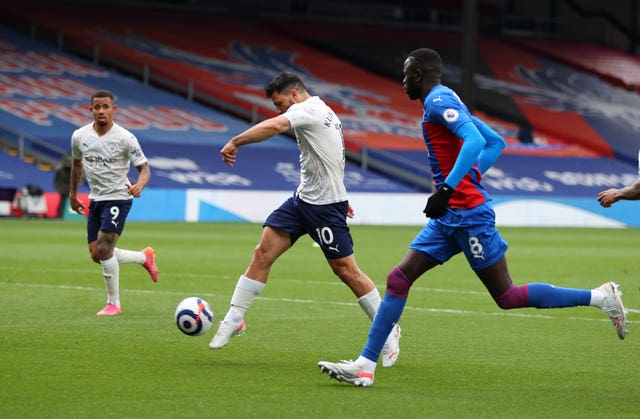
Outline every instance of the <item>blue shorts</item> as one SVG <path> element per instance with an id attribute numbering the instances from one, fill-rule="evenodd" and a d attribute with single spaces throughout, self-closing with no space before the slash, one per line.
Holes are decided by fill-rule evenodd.
<path id="1" fill-rule="evenodd" d="M 348 201 L 323 205 L 316 205 L 307 203 L 294 196 L 285 201 L 282 205 L 271 213 L 263 225 L 279 229 L 289 233 L 292 246 L 303 234 L 309 234 L 314 241 L 320 246 L 327 259 L 337 259 L 353 254 L 353 242 L 346 222 L 348 206 Z"/>
<path id="2" fill-rule="evenodd" d="M 110 232 L 114 232 L 121 236 L 125 224 L 126 218 L 132 206 L 132 199 L 127 200 L 97 201 L 90 201 L 87 229 L 88 243 L 96 241 L 99 231 Z"/>
<path id="3" fill-rule="evenodd" d="M 472 269 L 477 270 L 486 268 L 496 263 L 504 256 L 508 246 L 495 227 L 495 215 L 492 205 L 488 202 L 470 210 L 454 209 L 448 209 L 445 215 L 436 219 L 431 219 L 414 239 L 408 247 L 420 252 L 435 262 L 441 264 L 462 251 L 465 255 Z"/>

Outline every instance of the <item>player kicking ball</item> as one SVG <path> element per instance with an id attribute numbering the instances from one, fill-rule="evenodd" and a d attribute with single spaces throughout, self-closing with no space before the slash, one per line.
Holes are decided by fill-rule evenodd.
<path id="1" fill-rule="evenodd" d="M 349 203 L 344 178 L 345 159 L 342 125 L 337 115 L 320 97 L 311 95 L 300 78 L 292 73 L 282 72 L 264 87 L 266 96 L 271 99 L 279 115 L 261 122 L 232 138 L 220 151 L 224 163 L 233 167 L 238 157 L 238 149 L 243 146 L 267 140 L 278 134 L 293 130 L 300 150 L 300 183 L 294 194 L 270 214 L 265 221 L 259 243 L 255 248 L 250 264 L 237 281 L 230 303 L 230 307 L 209 344 L 210 349 L 220 349 L 226 346 L 232 337 L 246 333 L 245 314 L 255 299 L 263 290 L 267 282 L 271 266 L 303 236 L 308 234 L 318 245 L 335 275 L 350 288 L 357 299 L 358 304 L 370 319 L 374 319 L 381 300 L 380 295 L 374 283 L 357 265 L 347 219 L 355 215 Z M 391 368 L 397 360 L 400 352 L 399 343 L 401 333 L 399 325 L 394 325 L 387 333 L 383 350 L 383 366 Z"/>

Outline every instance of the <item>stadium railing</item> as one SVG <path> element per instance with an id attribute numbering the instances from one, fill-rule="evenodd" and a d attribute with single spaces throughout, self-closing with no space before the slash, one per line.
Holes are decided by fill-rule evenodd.
<path id="1" fill-rule="evenodd" d="M 0 143 L 5 148 L 15 150 L 17 157 L 25 161 L 29 160 L 36 164 L 47 165 L 52 167 L 56 165 L 67 151 L 59 147 L 48 142 L 4 126 L 0 126 Z"/>

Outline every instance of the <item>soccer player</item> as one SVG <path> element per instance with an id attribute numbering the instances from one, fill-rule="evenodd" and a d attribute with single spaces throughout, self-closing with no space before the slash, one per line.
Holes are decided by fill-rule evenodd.
<path id="1" fill-rule="evenodd" d="M 150 178 L 149 165 L 136 137 L 129 131 L 115 123 L 113 119 L 117 109 L 113 93 L 105 90 L 99 90 L 92 95 L 90 109 L 94 121 L 74 131 L 71 140 L 71 147 L 73 160 L 69 195 L 71 209 L 83 215 L 86 207 L 76 196 L 84 173 L 90 188 L 90 201 L 87 228 L 89 251 L 93 261 L 101 264 L 107 292 L 107 305 L 96 314 L 102 316 L 111 316 L 121 314 L 119 291 L 119 265 L 125 263 L 138 263 L 148 271 L 153 281 L 157 282 L 159 273 L 155 261 L 155 253 L 153 248 L 147 247 L 141 251 L 124 250 L 115 247 L 118 239 L 123 231 L 127 216 L 132 206 L 132 199 L 140 197 Z M 127 177 L 132 162 L 139 173 L 137 183 L 131 183 Z"/>
<path id="2" fill-rule="evenodd" d="M 401 317 L 411 286 L 425 272 L 443 263 L 462 251 L 470 265 L 501 309 L 512 309 L 525 307 L 548 308 L 594 306 L 602 309 L 610 318 L 620 339 L 625 337 L 627 320 L 617 283 L 609 282 L 591 290 L 561 288 L 541 283 L 534 283 L 518 286 L 514 285 L 509 274 L 505 257 L 507 245 L 495 227 L 495 216 L 489 196 L 480 183 L 482 174 L 490 168 L 505 146 L 505 142 L 497 133 L 471 114 L 454 91 L 441 84 L 442 60 L 436 51 L 424 48 L 410 52 L 403 65 L 403 87 L 410 100 L 420 100 L 424 109 L 422 128 L 436 189 L 427 201 L 424 211 L 429 220 L 413 240 L 402 260 L 388 275 L 385 295 L 369 331 L 368 339 L 360 356 L 354 361 L 330 362 L 322 361 L 317 365 L 332 378 L 359 386 L 372 386 L 381 347 L 388 333 Z"/>
<path id="3" fill-rule="evenodd" d="M 633 184 L 619 189 L 613 188 L 600 192 L 596 198 L 602 207 L 608 208 L 615 203 L 621 200 L 640 200 L 640 179 Z M 640 170 L 640 152 L 639 154 L 639 172 Z"/>
<path id="4" fill-rule="evenodd" d="M 352 238 L 346 221 L 347 217 L 353 217 L 353 211 L 348 202 L 344 179 L 345 155 L 342 126 L 338 116 L 318 96 L 311 96 L 300 78 L 288 72 L 282 72 L 264 87 L 266 97 L 270 98 L 280 115 L 261 122 L 232 138 L 221 150 L 222 160 L 232 168 L 238 156 L 238 148 L 248 144 L 264 141 L 273 136 L 293 129 L 300 150 L 301 180 L 294 194 L 270 214 L 265 221 L 261 237 L 248 267 L 238 280 L 227 312 L 209 346 L 212 350 L 224 347 L 232 337 L 244 333 L 246 326 L 244 315 L 256 297 L 265 288 L 271 265 L 303 235 L 309 234 L 320 247 L 334 273 L 350 288 L 357 298 L 358 303 L 371 320 L 375 317 L 380 301 L 380 294 L 372 281 L 358 266 L 354 255 Z M 399 352 L 400 327 L 395 324 L 386 334 L 383 344 L 383 366 L 391 366 L 396 362 Z"/>

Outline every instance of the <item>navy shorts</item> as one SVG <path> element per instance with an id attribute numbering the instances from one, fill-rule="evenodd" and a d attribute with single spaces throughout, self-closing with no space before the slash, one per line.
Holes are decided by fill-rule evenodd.
<path id="1" fill-rule="evenodd" d="M 435 219 L 431 219 L 414 239 L 409 248 L 419 251 L 435 262 L 441 264 L 460 252 L 464 253 L 471 267 L 475 271 L 489 267 L 499 261 L 504 255 L 508 247 L 507 243 L 502 238 L 495 226 L 495 215 L 491 203 L 486 203 L 469 210 L 455 209 L 448 209 L 445 215 Z"/>
<path id="2" fill-rule="evenodd" d="M 327 259 L 337 259 L 353 254 L 353 241 L 346 222 L 348 206 L 348 201 L 322 205 L 316 205 L 307 203 L 294 196 L 285 201 L 282 205 L 271 213 L 265 221 L 264 226 L 274 227 L 289 233 L 292 246 L 303 234 L 309 234 L 314 241 L 320 246 Z"/>
<path id="3" fill-rule="evenodd" d="M 97 201 L 90 201 L 87 229 L 88 244 L 96 240 L 99 231 L 110 232 L 114 232 L 121 236 L 125 224 L 126 218 L 132 206 L 132 199 L 127 200 Z"/>

